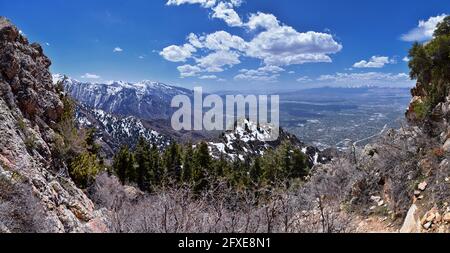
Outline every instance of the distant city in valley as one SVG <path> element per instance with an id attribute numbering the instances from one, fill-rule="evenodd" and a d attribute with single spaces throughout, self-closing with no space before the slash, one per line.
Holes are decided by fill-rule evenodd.
<path id="1" fill-rule="evenodd" d="M 369 87 L 365 88 L 320 88 L 282 94 L 280 110 L 281 126 L 305 142 L 321 149 L 332 147 L 345 149 L 354 143 L 364 145 L 384 129 L 391 128 L 398 128 L 404 120 L 404 115 L 410 100 L 410 90 L 405 88 L 386 88 Z"/>

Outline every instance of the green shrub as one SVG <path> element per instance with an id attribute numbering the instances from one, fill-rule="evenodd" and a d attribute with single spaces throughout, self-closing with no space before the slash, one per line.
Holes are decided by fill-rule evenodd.
<path id="1" fill-rule="evenodd" d="M 71 164 L 70 163 L 69 173 L 72 179 L 76 184 L 78 186 L 82 188 L 86 188 L 94 181 L 96 177 L 99 173 L 101 169 L 98 163 L 96 155 L 88 153 L 83 153 L 73 160 Z"/>
<path id="2" fill-rule="evenodd" d="M 428 100 L 424 100 L 426 101 L 417 101 L 413 103 L 413 110 L 416 115 L 418 120 L 422 120 L 426 118 L 430 111 L 431 107 L 430 102 L 429 104 Z"/>
<path id="3" fill-rule="evenodd" d="M 23 118 L 21 118 L 17 121 L 19 122 L 17 123 L 19 128 L 21 131 L 25 131 L 26 129 L 26 124 Z"/>

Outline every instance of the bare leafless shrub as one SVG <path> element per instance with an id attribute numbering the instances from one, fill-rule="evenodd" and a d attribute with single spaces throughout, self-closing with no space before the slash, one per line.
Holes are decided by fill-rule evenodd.
<path id="1" fill-rule="evenodd" d="M 96 182 L 89 189 L 90 198 L 93 202 L 99 206 L 109 209 L 113 210 L 119 206 L 120 206 L 123 201 L 125 201 L 126 197 L 125 189 L 116 177 L 109 176 L 107 173 L 103 173 L 96 178 Z"/>
<path id="2" fill-rule="evenodd" d="M 351 203 L 356 196 L 355 192 L 355 187 L 364 177 L 364 173 L 356 166 L 346 159 L 336 159 L 329 164 L 317 167 L 311 178 L 307 184 L 302 187 L 300 195 L 302 200 L 300 205 L 304 207 L 303 214 L 303 219 L 307 225 L 304 229 L 304 232 L 342 233 L 352 232 L 354 228 L 351 223 L 351 219 L 347 212 L 352 211 L 347 208 L 347 203 Z"/>
<path id="3" fill-rule="evenodd" d="M 431 185 L 430 186 L 430 190 L 433 194 L 430 197 L 430 202 L 431 201 L 440 207 L 446 207 L 450 199 L 450 185 L 448 180 L 450 173 L 450 156 L 447 155 L 446 160 L 442 162 L 439 166 L 439 168 L 434 175 L 433 181 L 430 181 Z"/>
<path id="4" fill-rule="evenodd" d="M 429 202 L 439 203 L 449 199 L 448 186 L 443 182 L 450 168 L 439 164 L 448 159 L 447 154 L 441 152 L 441 144 L 439 140 L 430 136 L 418 128 L 410 127 L 405 127 L 401 129 L 389 131 L 364 149 L 358 149 L 350 154 L 345 154 L 314 173 L 309 183 L 316 193 L 317 199 L 322 193 L 326 200 L 332 200 L 345 205 L 345 209 L 362 214 L 367 214 L 371 212 L 369 208 L 375 204 L 371 198 L 373 196 L 380 196 L 388 206 L 388 210 L 393 211 L 397 218 L 403 218 L 410 207 L 418 184 L 425 180 L 429 183 Z M 315 196 L 311 192 L 308 196 Z"/>
<path id="5" fill-rule="evenodd" d="M 428 157 L 432 158 L 430 166 L 434 167 L 436 157 L 432 155 L 433 151 L 438 145 L 435 139 L 415 128 L 404 128 L 396 132 L 392 132 L 384 136 L 378 141 L 377 148 L 377 158 L 373 164 L 370 164 L 369 173 L 367 180 L 367 188 L 373 191 L 378 191 L 383 197 L 387 199 L 390 209 L 394 211 L 397 216 L 402 217 L 405 215 L 411 204 L 414 190 L 420 180 L 426 177 L 421 169 L 419 165 L 421 160 Z"/>
<path id="6" fill-rule="evenodd" d="M 190 186 L 178 187 L 163 187 L 151 194 L 145 194 L 137 199 L 131 198 L 117 180 L 106 175 L 101 175 L 91 192 L 91 198 L 101 207 L 107 207 L 110 211 L 110 227 L 113 232 L 126 233 L 252 233 L 297 232 L 343 232 L 349 230 L 348 222 L 342 218 L 338 204 L 325 201 L 318 203 L 316 198 L 304 195 L 310 192 L 301 192 L 294 190 L 284 189 L 280 187 L 264 188 L 254 191 L 237 191 L 225 182 L 218 182 L 213 184 L 200 195 L 196 195 Z"/>

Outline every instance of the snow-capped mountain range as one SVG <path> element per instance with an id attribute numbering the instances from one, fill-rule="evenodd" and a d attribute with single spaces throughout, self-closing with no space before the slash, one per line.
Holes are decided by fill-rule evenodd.
<path id="1" fill-rule="evenodd" d="M 136 83 L 132 83 L 120 81 L 114 81 L 103 83 L 82 82 L 75 79 L 69 78 L 64 79 L 63 75 L 58 74 L 53 76 L 53 82 L 56 83 L 65 79 L 64 85 L 66 92 L 83 105 L 117 115 L 130 116 L 135 116 L 146 120 L 161 119 L 169 119 L 173 112 L 173 110 L 170 105 L 172 98 L 178 95 L 185 95 L 192 96 L 193 92 L 187 89 L 167 85 L 162 83 L 150 81 L 143 81 Z"/>

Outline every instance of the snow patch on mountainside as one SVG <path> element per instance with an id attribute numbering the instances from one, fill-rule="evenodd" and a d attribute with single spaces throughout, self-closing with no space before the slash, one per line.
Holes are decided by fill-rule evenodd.
<path id="1" fill-rule="evenodd" d="M 77 109 L 76 116 L 77 123 L 80 128 L 92 128 L 96 129 L 96 134 L 99 140 L 105 143 L 110 151 L 109 155 L 113 155 L 121 146 L 126 145 L 132 148 L 138 142 L 139 138 L 143 138 L 153 145 L 155 145 L 161 150 L 165 149 L 166 147 L 170 145 L 172 140 L 168 137 L 156 131 L 145 126 L 141 120 L 135 117 L 130 116 L 126 117 L 122 117 L 110 114 L 102 110 L 96 109 L 89 109 L 80 105 Z"/>

